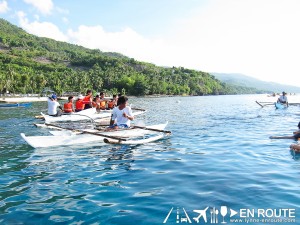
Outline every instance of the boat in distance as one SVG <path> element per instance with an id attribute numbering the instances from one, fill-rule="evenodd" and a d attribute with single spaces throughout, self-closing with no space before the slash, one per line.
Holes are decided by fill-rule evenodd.
<path id="1" fill-rule="evenodd" d="M 168 123 L 164 123 L 160 124 L 143 127 L 135 127 L 127 129 L 123 129 L 112 131 L 101 131 L 93 129 L 85 130 L 77 130 L 71 129 L 67 130 L 55 131 L 49 132 L 53 135 L 43 136 L 27 136 L 23 133 L 20 134 L 23 139 L 31 146 L 34 148 L 43 148 L 59 146 L 78 146 L 82 145 L 86 146 L 89 145 L 93 146 L 102 145 L 106 143 L 121 144 L 139 144 L 148 143 L 163 138 L 165 135 L 172 132 L 164 130 Z M 150 136 L 142 139 L 140 139 L 146 136 Z M 141 138 L 139 139 L 133 139 L 135 138 Z"/>
<path id="2" fill-rule="evenodd" d="M 0 108 L 16 108 L 21 107 L 26 108 L 24 107 L 29 107 L 33 104 L 30 102 L 26 102 L 28 103 L 6 103 L 0 104 Z"/>

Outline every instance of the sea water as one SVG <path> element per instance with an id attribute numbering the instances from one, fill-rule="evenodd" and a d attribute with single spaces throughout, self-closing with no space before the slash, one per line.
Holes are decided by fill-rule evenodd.
<path id="1" fill-rule="evenodd" d="M 75 146 L 32 149 L 20 136 L 21 131 L 28 135 L 50 135 L 47 129 L 36 128 L 33 124 L 39 121 L 33 117 L 46 109 L 46 102 L 34 103 L 31 108 L 17 109 L 0 109 L 0 224 L 88 224 L 123 225 L 185 224 L 220 224 L 224 221 L 228 224 L 300 224 L 300 157 L 288 148 L 295 140 L 270 140 L 269 135 L 291 135 L 297 128 L 300 110 L 299 106 L 291 106 L 287 109 L 276 110 L 274 106 L 259 107 L 254 101 L 275 101 L 275 98 L 268 98 L 263 95 L 246 95 L 239 96 L 164 97 L 156 98 L 130 98 L 133 107 L 144 108 L 148 112 L 136 118 L 136 123 L 152 124 L 169 122 L 167 129 L 172 131 L 172 135 L 156 142 L 137 146 L 109 145 L 89 147 L 83 146 Z M 295 96 L 295 102 L 300 102 L 300 97 Z"/>

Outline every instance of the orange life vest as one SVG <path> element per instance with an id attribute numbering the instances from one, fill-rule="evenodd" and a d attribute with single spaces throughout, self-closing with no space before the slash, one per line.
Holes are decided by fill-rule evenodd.
<path id="1" fill-rule="evenodd" d="M 64 104 L 64 112 L 67 113 L 73 112 L 73 106 L 72 102 L 68 102 Z"/>
<path id="2" fill-rule="evenodd" d="M 106 109 L 106 101 L 101 101 L 100 104 L 100 109 Z"/>
<path id="3" fill-rule="evenodd" d="M 90 104 L 91 102 L 90 98 L 91 100 L 91 97 L 89 96 L 85 96 L 83 99 L 83 104 Z"/>
<path id="4" fill-rule="evenodd" d="M 108 104 L 108 109 L 113 109 L 115 104 L 114 105 L 114 101 L 109 101 Z"/>
<path id="5" fill-rule="evenodd" d="M 86 104 L 84 104 L 82 99 L 80 99 L 76 101 L 76 110 L 83 110 L 85 105 Z"/>

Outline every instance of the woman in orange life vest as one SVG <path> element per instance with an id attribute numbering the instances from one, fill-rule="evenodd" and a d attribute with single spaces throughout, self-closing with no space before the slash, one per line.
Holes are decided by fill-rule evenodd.
<path id="1" fill-rule="evenodd" d="M 92 94 L 92 90 L 87 90 L 86 95 L 83 99 L 83 103 L 85 104 L 84 109 L 88 109 L 93 107 L 92 104 L 92 99 L 93 101 Z"/>
<path id="2" fill-rule="evenodd" d="M 107 107 L 107 109 L 113 109 L 115 106 L 115 104 L 112 98 L 109 102 L 108 100 Z"/>
<path id="3" fill-rule="evenodd" d="M 106 100 L 104 98 L 104 92 L 100 92 L 100 108 L 101 110 L 105 110 L 106 108 Z"/>
<path id="4" fill-rule="evenodd" d="M 83 102 L 83 98 L 85 98 L 81 95 L 79 95 L 77 100 L 76 101 L 75 105 L 76 109 L 75 107 L 75 112 L 78 112 L 83 110 L 85 105 Z"/>
<path id="5" fill-rule="evenodd" d="M 107 105 L 107 109 L 113 109 L 116 105 L 117 107 L 117 100 L 118 98 L 116 94 L 114 94 L 112 99 L 109 101 L 108 101 Z"/>
<path id="6" fill-rule="evenodd" d="M 64 113 L 70 113 L 74 112 L 73 103 L 73 96 L 69 96 L 68 98 L 68 102 L 64 104 Z"/>

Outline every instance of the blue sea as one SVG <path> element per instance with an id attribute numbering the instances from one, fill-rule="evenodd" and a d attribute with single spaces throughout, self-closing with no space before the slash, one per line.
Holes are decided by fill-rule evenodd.
<path id="1" fill-rule="evenodd" d="M 150 125 L 169 121 L 167 129 L 172 131 L 172 135 L 156 142 L 137 146 L 107 145 L 90 147 L 79 146 L 32 149 L 20 136 L 21 131 L 28 135 L 50 135 L 46 129 L 37 128 L 32 124 L 43 122 L 33 117 L 46 109 L 46 102 L 33 103 L 32 108 L 0 109 L 0 224 L 61 224 L 148 225 L 179 224 L 220 224 L 224 221 L 230 224 L 300 224 L 300 156 L 289 150 L 289 146 L 296 141 L 286 139 L 272 140 L 268 137 L 272 135 L 291 135 L 297 128 L 300 112 L 299 106 L 291 106 L 287 109 L 277 110 L 271 105 L 261 108 L 255 101 L 272 101 L 276 99 L 262 95 L 241 95 L 237 96 L 162 97 L 158 98 L 130 98 L 129 102 L 135 107 L 143 108 L 148 111 L 135 119 Z M 300 102 L 300 96 L 294 96 L 295 102 Z"/>

